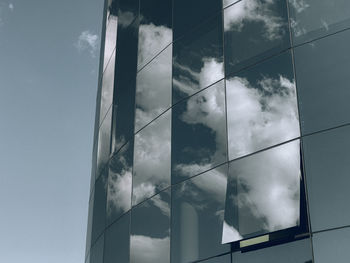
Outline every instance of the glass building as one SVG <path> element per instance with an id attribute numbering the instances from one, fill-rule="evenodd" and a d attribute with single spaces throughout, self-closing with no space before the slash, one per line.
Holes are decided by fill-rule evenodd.
<path id="1" fill-rule="evenodd" d="M 107 0 L 105 4 L 97 102 L 86 249 L 86 263 L 169 263 L 192 262 L 215 263 L 308 263 L 350 262 L 350 210 L 347 202 L 350 198 L 350 50 L 350 0 Z"/>

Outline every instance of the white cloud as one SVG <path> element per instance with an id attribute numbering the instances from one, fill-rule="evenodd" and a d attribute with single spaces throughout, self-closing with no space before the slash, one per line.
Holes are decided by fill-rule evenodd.
<path id="1" fill-rule="evenodd" d="M 255 22 L 262 23 L 266 31 L 263 33 L 266 38 L 270 40 L 275 40 L 281 38 L 285 32 L 283 28 L 285 24 L 282 18 L 278 16 L 271 10 L 271 6 L 273 6 L 276 0 L 243 0 L 226 9 L 224 13 L 224 27 L 225 31 L 233 30 L 240 32 L 243 28 L 246 22 Z"/>
<path id="2" fill-rule="evenodd" d="M 148 236 L 138 235 L 131 235 L 130 242 L 132 254 L 131 252 L 131 262 L 153 263 L 156 262 L 169 262 L 170 258 L 169 252 L 170 250 L 170 237 L 160 238 L 153 238 Z"/>
<path id="3" fill-rule="evenodd" d="M 134 181 L 133 202 L 138 202 L 145 198 L 149 197 L 155 193 L 156 188 L 159 190 L 169 185 L 170 181 L 170 169 L 171 137 L 171 111 L 168 111 L 148 126 L 135 135 L 134 158 Z"/>
<path id="4" fill-rule="evenodd" d="M 12 12 L 14 10 L 14 6 L 13 3 L 9 3 L 8 7 Z"/>
<path id="5" fill-rule="evenodd" d="M 226 80 L 227 96 L 227 108 L 229 152 L 230 160 L 297 137 L 300 135 L 295 83 L 280 74 L 279 78 L 274 78 L 262 77 L 256 86 L 252 86 L 246 78 L 236 77 Z"/>
<path id="6" fill-rule="evenodd" d="M 98 39 L 99 39 L 98 35 L 92 33 L 88 30 L 81 32 L 76 43 L 75 42 L 75 47 L 77 48 L 79 52 L 88 51 L 92 57 L 94 57 L 98 47 Z"/>
<path id="7" fill-rule="evenodd" d="M 289 0 L 289 2 L 291 6 L 297 13 L 301 13 L 302 12 L 306 9 L 309 8 L 310 5 L 304 0 Z"/>

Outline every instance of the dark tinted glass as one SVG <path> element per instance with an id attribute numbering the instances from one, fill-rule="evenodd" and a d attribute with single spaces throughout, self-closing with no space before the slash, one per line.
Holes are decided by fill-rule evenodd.
<path id="1" fill-rule="evenodd" d="M 111 106 L 105 117 L 101 125 L 99 132 L 98 142 L 97 157 L 97 171 L 96 176 L 98 177 L 102 171 L 105 168 L 110 156 L 111 134 L 111 124 L 112 112 L 112 108 Z"/>
<path id="2" fill-rule="evenodd" d="M 224 204 L 227 181 L 227 164 L 213 170 L 209 171 L 194 178 L 172 187 L 172 211 L 171 256 L 172 262 L 192 262 L 195 260 L 207 258 L 213 256 L 230 251 L 229 245 L 221 245 L 221 231 L 223 222 Z"/>
<path id="3" fill-rule="evenodd" d="M 290 44 L 288 21 L 286 1 L 255 0 L 253 1 L 243 0 L 225 9 L 224 14 L 225 48 L 225 70 L 226 74 L 232 73 L 237 71 L 258 61 L 277 53 L 282 50 L 288 48 Z"/>
<path id="4" fill-rule="evenodd" d="M 103 235 L 99 237 L 99 238 L 93 247 L 92 246 L 90 257 L 90 262 L 93 263 L 103 263 L 103 259 L 104 241 L 104 237 Z"/>
<path id="5" fill-rule="evenodd" d="M 159 52 L 169 44 L 172 42 L 172 31 L 171 27 L 172 21 L 172 0 L 140 0 L 140 22 L 139 33 L 138 56 L 138 67 L 140 68 L 143 66 Z"/>
<path id="6" fill-rule="evenodd" d="M 93 210 L 94 196 L 94 192 L 92 192 L 90 198 L 89 203 L 88 216 L 86 240 L 86 252 L 85 256 L 89 253 L 91 245 L 91 238 L 93 215 Z"/>
<path id="7" fill-rule="evenodd" d="M 116 16 L 110 15 L 107 21 L 105 36 L 104 56 L 104 62 L 103 69 L 104 71 L 108 63 L 111 59 L 112 54 L 115 49 L 116 45 L 117 35 L 117 31 L 118 19 Z M 114 64 L 113 67 L 114 69 Z"/>
<path id="8" fill-rule="evenodd" d="M 170 185 L 170 169 L 171 161 L 170 157 L 171 151 L 171 111 L 169 110 L 145 128 L 135 135 L 134 159 L 133 180 L 133 194 L 132 203 L 136 204 L 153 195 Z"/>
<path id="9" fill-rule="evenodd" d="M 302 0 L 304 1 L 289 0 L 290 13 L 291 17 L 291 26 L 293 34 L 294 44 L 299 44 L 313 39 L 327 35 L 346 28 L 350 27 L 350 2 L 347 0 L 335 0 L 331 1 L 325 0 Z"/>
<path id="10" fill-rule="evenodd" d="M 119 150 L 122 145 L 132 138 L 134 131 L 134 117 L 135 97 L 136 79 L 137 57 L 138 29 L 138 20 L 135 20 L 134 23 L 127 27 L 124 27 L 119 20 L 118 29 L 117 51 L 116 56 L 116 70 L 114 98 L 114 105 L 115 103 L 113 118 L 113 139 L 112 148 L 113 152 Z"/>
<path id="11" fill-rule="evenodd" d="M 123 214 L 128 211 L 131 207 L 131 200 L 132 178 L 133 154 L 133 146 L 132 141 L 123 147 L 117 154 L 114 154 L 109 163 L 108 191 L 107 192 L 107 223 L 108 225 L 114 221 Z"/>
<path id="12" fill-rule="evenodd" d="M 174 3 L 173 17 L 174 37 L 175 40 L 196 26 L 215 14 L 216 13 L 221 10 L 222 6 L 222 0 L 199 1 L 197 0 L 175 0 Z"/>
<path id="13" fill-rule="evenodd" d="M 119 220 L 114 223 L 106 230 L 105 235 L 105 246 L 104 259 L 104 263 L 129 263 L 129 255 L 130 239 L 129 235 L 130 231 L 130 213 L 126 213 L 128 214 L 123 215 Z"/>
<path id="14" fill-rule="evenodd" d="M 122 27 L 126 27 L 131 25 L 138 17 L 139 13 L 139 0 L 119 0 L 118 19 L 118 24 L 122 26 Z M 119 34 L 118 32 L 118 36 L 119 38 Z"/>
<path id="15" fill-rule="evenodd" d="M 312 252 L 311 243 L 310 239 L 305 239 L 296 241 L 276 246 L 261 249 L 245 253 L 236 252 L 232 254 L 232 262 L 243 263 L 305 263 L 312 263 Z"/>
<path id="16" fill-rule="evenodd" d="M 131 220 L 131 234 L 130 239 L 131 263 L 148 263 L 161 262 L 163 263 L 170 262 L 170 190 L 167 190 L 155 196 L 143 203 L 133 208 Z"/>
<path id="17" fill-rule="evenodd" d="M 96 182 L 95 184 L 94 199 L 93 208 L 94 206 L 93 212 L 92 231 L 91 240 L 92 244 L 93 244 L 104 229 L 105 225 L 105 221 L 106 201 L 106 186 L 107 174 L 107 170 L 105 170 Z"/>
<path id="18" fill-rule="evenodd" d="M 170 107 L 171 103 L 172 77 L 172 46 L 169 46 L 149 64 L 138 73 L 137 76 L 135 120 L 135 130 L 136 132 L 163 112 Z"/>
<path id="19" fill-rule="evenodd" d="M 194 175 L 207 170 L 226 161 L 227 161 L 227 152 L 225 112 L 225 100 L 224 81 L 222 81 L 191 97 L 187 100 L 181 102 L 173 107 L 172 126 L 172 183 L 176 183 Z"/>
<path id="20" fill-rule="evenodd" d="M 231 242 L 263 234 L 296 226 L 299 224 L 300 210 L 300 180 L 301 176 L 300 165 L 300 144 L 298 140 L 231 162 L 229 166 L 229 174 L 225 208 L 225 219 L 223 227 L 223 243 Z"/>
<path id="21" fill-rule="evenodd" d="M 175 42 L 173 45 L 173 103 L 198 91 L 223 78 L 223 51 L 222 22 L 221 13 L 220 13 L 199 28 Z M 214 1 L 201 1 L 201 5 L 208 2 L 216 2 Z"/>
<path id="22" fill-rule="evenodd" d="M 349 69 L 350 65 L 350 55 L 349 51 L 350 31 L 346 31 L 302 46 L 295 49 L 295 56 L 297 83 L 300 107 L 300 114 L 302 122 L 302 131 L 304 134 L 332 127 L 350 122 L 350 116 L 348 113 L 350 110 L 349 97 L 350 99 L 350 90 L 348 86 L 350 79 Z"/>
<path id="23" fill-rule="evenodd" d="M 340 226 L 349 225 L 350 221 L 350 212 L 348 208 L 348 203 L 344 201 L 350 199 L 349 187 L 350 183 L 349 171 L 350 169 L 350 126 L 306 137 L 303 139 L 307 185 L 308 187 L 309 205 L 312 231 L 316 231 Z"/>
<path id="24" fill-rule="evenodd" d="M 115 53 L 113 52 L 112 56 L 103 75 L 102 82 L 101 96 L 100 113 L 100 124 L 101 124 L 105 117 L 107 112 L 109 109 L 113 101 L 114 80 L 115 60 Z"/>
<path id="25" fill-rule="evenodd" d="M 256 66 L 227 78 L 226 83 L 227 107 L 228 137 L 228 141 L 229 159 L 231 160 L 280 143 L 299 137 L 300 133 L 297 100 L 292 61 L 290 52 L 289 51 Z"/>
<path id="26" fill-rule="evenodd" d="M 119 1 L 121 0 L 108 0 L 107 3 L 107 19 L 110 16 L 117 16 L 118 9 L 119 5 Z"/>
<path id="27" fill-rule="evenodd" d="M 348 262 L 350 257 L 350 252 L 349 248 L 350 240 L 350 228 L 345 228 L 336 230 L 313 234 L 313 245 L 315 262 L 319 263 L 338 262 Z"/>
<path id="28" fill-rule="evenodd" d="M 231 263 L 231 256 L 232 255 L 228 254 L 226 255 L 225 255 L 213 258 L 203 261 L 201 262 L 204 263 Z"/>

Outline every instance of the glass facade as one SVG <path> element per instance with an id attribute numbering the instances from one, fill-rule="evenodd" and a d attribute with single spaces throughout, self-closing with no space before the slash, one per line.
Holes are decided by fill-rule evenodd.
<path id="1" fill-rule="evenodd" d="M 97 101 L 86 246 L 86 263 L 181 263 L 192 262 L 215 263 L 274 263 L 347 262 L 349 257 L 350 231 L 350 214 L 347 203 L 349 198 L 350 144 L 349 90 L 350 76 L 350 5 L 348 0 L 210 0 L 105 0 L 99 83 Z"/>

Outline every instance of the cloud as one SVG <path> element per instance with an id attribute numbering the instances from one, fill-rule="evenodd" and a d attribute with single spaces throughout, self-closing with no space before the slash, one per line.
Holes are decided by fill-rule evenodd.
<path id="1" fill-rule="evenodd" d="M 95 57 L 98 46 L 98 39 L 99 39 L 98 35 L 92 33 L 88 30 L 82 32 L 81 33 L 78 38 L 78 39 L 75 44 L 75 46 L 78 50 L 79 52 L 88 51 L 92 57 Z"/>
<path id="2" fill-rule="evenodd" d="M 294 12 L 294 17 L 298 18 L 299 15 L 304 13 L 304 11 L 308 9 L 311 6 L 304 0 L 289 0 L 292 15 Z M 299 37 L 306 34 L 307 32 L 307 30 L 301 25 L 299 23 L 298 19 L 296 19 L 292 17 L 290 17 L 291 25 L 292 31 L 293 29 L 294 35 L 295 37 Z"/>
<path id="3" fill-rule="evenodd" d="M 262 23 L 266 31 L 263 33 L 265 38 L 272 40 L 280 39 L 285 33 L 284 28 L 286 22 L 280 17 L 275 14 L 272 10 L 273 5 L 275 5 L 275 0 L 243 0 L 226 9 L 224 13 L 224 27 L 225 31 L 233 30 L 234 31 L 241 32 L 243 28 L 247 22 L 251 22 Z"/>
<path id="4" fill-rule="evenodd" d="M 109 18 L 107 27 L 106 28 L 105 38 L 104 57 L 104 69 L 109 61 L 112 54 L 115 49 L 116 45 L 117 34 L 118 18 L 115 16 L 111 15 Z"/>
<path id="5" fill-rule="evenodd" d="M 289 0 L 290 5 L 297 13 L 301 13 L 302 12 L 306 9 L 310 7 L 310 5 L 304 0 Z"/>
<path id="6" fill-rule="evenodd" d="M 168 111 L 163 115 L 135 135 L 134 160 L 134 180 L 133 184 L 134 188 L 133 193 L 133 203 L 138 202 L 154 194 L 156 190 L 162 190 L 170 184 L 170 167 L 171 159 L 170 161 L 171 145 L 171 111 Z"/>
<path id="7" fill-rule="evenodd" d="M 231 227 L 237 228 L 241 231 L 240 235 L 251 234 L 258 231 L 270 232 L 296 226 L 299 221 L 300 187 L 300 144 L 299 139 L 291 142 L 251 156 L 246 158 L 235 161 L 230 165 L 230 170 L 229 185 L 236 185 L 236 191 L 230 189 L 225 201 L 230 203 L 225 206 L 238 211 L 235 218 L 228 218 L 225 213 L 225 222 Z M 238 240 L 233 237 L 228 229 L 229 233 L 223 232 L 223 241 L 230 242 Z M 236 222 L 237 226 L 233 226 L 229 224 L 232 220 Z M 223 231 L 227 230 L 224 225 Z"/>
<path id="8" fill-rule="evenodd" d="M 12 12 L 14 10 L 14 6 L 13 3 L 9 3 L 8 7 Z"/>
<path id="9" fill-rule="evenodd" d="M 226 81 L 227 108 L 228 142 L 229 156 L 230 160 L 282 142 L 297 138 L 300 134 L 295 82 L 281 75 L 277 78 L 262 77 L 253 87 L 246 78 L 234 77 Z"/>
<path id="10" fill-rule="evenodd" d="M 153 263 L 156 262 L 169 262 L 170 258 L 169 252 L 170 250 L 170 237 L 160 238 L 153 238 L 148 236 L 140 235 L 131 235 L 130 246 L 131 244 L 131 262 Z"/>

